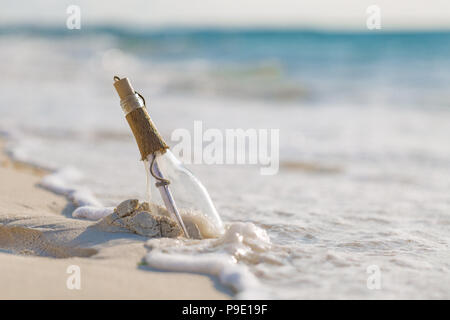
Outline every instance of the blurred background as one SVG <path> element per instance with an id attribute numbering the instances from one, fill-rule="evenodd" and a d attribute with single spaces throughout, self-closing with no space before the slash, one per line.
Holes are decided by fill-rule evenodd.
<path id="1" fill-rule="evenodd" d="M 448 249 L 449 232 L 450 122 L 450 2 L 437 0 L 415 1 L 318 0 L 314 1 L 262 0 L 221 1 L 217 0 L 165 1 L 0 1 L 0 131 L 9 138 L 8 152 L 18 159 L 56 170 L 66 170 L 66 183 L 75 188 L 88 188 L 106 206 L 130 197 L 144 197 L 145 179 L 137 148 L 124 118 L 112 85 L 114 75 L 129 77 L 137 90 L 147 98 L 150 113 L 169 145 L 171 132 L 179 127 L 192 131 L 194 120 L 202 120 L 205 128 L 280 128 L 280 172 L 276 176 L 262 177 L 257 167 L 196 165 L 191 167 L 208 188 L 225 221 L 250 221 L 266 229 L 277 247 L 273 261 L 281 261 L 275 270 L 271 264 L 253 265 L 253 271 L 274 290 L 282 285 L 284 297 L 365 297 L 356 286 L 341 287 L 342 281 L 351 280 L 358 274 L 365 282 L 365 264 L 375 261 L 387 267 L 388 290 L 383 297 L 448 296 L 448 284 L 442 277 L 450 268 Z M 367 8 L 375 3 L 381 10 L 381 30 L 367 30 Z M 69 5 L 80 6 L 81 28 L 70 30 L 66 25 Z M 407 285 L 413 276 L 418 283 Z"/>

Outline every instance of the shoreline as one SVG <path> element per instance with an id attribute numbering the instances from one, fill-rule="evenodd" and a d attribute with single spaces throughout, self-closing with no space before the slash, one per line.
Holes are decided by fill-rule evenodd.
<path id="1" fill-rule="evenodd" d="M 101 232 L 92 227 L 95 222 L 71 218 L 70 214 L 74 206 L 65 198 L 39 186 L 40 180 L 50 171 L 10 159 L 4 151 L 5 139 L 0 137 L 0 216 L 0 284 L 2 288 L 0 292 L 0 299 L 228 299 L 232 298 L 232 292 L 220 284 L 216 278 L 200 274 L 161 271 L 142 266 L 141 262 L 147 252 L 144 246 L 146 238 L 131 234 Z M 81 290 L 68 289 L 67 282 L 71 275 L 69 266 L 79 266 Z"/>

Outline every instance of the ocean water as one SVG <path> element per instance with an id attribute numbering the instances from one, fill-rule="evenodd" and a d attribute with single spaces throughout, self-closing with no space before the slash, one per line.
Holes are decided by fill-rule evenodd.
<path id="1" fill-rule="evenodd" d="M 72 31 L 57 27 L 3 26 L 0 30 L 0 131 L 9 138 L 8 151 L 16 158 L 54 170 L 55 174 L 46 178 L 44 184 L 71 197 L 78 205 L 115 206 L 122 200 L 135 197 L 145 199 L 146 182 L 144 168 L 112 84 L 114 75 L 129 76 L 137 90 L 146 97 L 149 112 L 170 146 L 173 129 L 184 128 L 193 133 L 194 120 L 202 120 L 204 128 L 280 129 L 280 171 L 274 176 L 262 176 L 258 165 L 192 165 L 188 166 L 206 186 L 228 230 L 218 239 L 188 241 L 165 239 L 149 241 L 146 261 L 152 266 L 168 270 L 198 271 L 215 275 L 244 298 L 450 298 L 450 144 L 450 33 L 440 32 L 416 33 L 348 33 L 293 30 L 141 30 L 96 26 Z M 380 270 L 380 289 L 370 289 L 371 270 Z"/>

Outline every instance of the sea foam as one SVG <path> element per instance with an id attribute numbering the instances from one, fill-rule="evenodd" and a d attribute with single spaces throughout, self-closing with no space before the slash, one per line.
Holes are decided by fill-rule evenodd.
<path id="1" fill-rule="evenodd" d="M 72 214 L 73 217 L 96 221 L 101 219 L 113 213 L 114 211 L 114 207 L 105 207 L 85 206 L 81 206 L 76 209 Z"/>
<path id="2" fill-rule="evenodd" d="M 64 195 L 75 205 L 79 207 L 84 206 L 101 207 L 102 205 L 87 188 L 76 188 L 72 187 L 82 176 L 81 172 L 76 169 L 72 167 L 65 167 L 49 175 L 45 176 L 42 180 L 40 184 L 44 187 L 58 194 Z"/>
<path id="3" fill-rule="evenodd" d="M 169 238 L 151 239 L 145 245 L 150 250 L 144 258 L 147 265 L 153 268 L 171 271 L 201 273 L 217 277 L 221 284 L 232 289 L 237 294 L 237 298 L 257 297 L 262 298 L 267 297 L 267 293 L 258 280 L 250 270 L 247 264 L 252 260 L 254 265 L 260 261 L 255 257 L 271 247 L 270 239 L 265 231 L 251 223 L 236 222 L 226 225 L 224 234 L 216 239 L 193 240 L 167 239 Z"/>

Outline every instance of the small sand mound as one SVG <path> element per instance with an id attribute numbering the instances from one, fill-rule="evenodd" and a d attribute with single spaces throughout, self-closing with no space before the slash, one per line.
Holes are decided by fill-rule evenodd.
<path id="1" fill-rule="evenodd" d="M 103 231 L 110 232 L 129 232 L 152 238 L 159 237 L 166 237 L 175 238 L 182 235 L 182 230 L 174 220 L 168 216 L 167 210 L 157 205 L 151 205 L 145 202 L 140 204 L 138 200 L 134 199 L 126 200 L 119 204 L 112 214 L 108 215 L 97 223 L 96 227 Z"/>
<path id="2" fill-rule="evenodd" d="M 41 231 L 28 228 L 16 226 L 6 226 L 0 225 L 0 248 L 11 252 L 12 253 L 26 255 L 34 255 L 58 258 L 81 257 L 89 257 L 97 253 L 97 250 L 89 248 L 79 248 L 60 245 L 52 242 L 47 239 Z"/>
<path id="3" fill-rule="evenodd" d="M 164 237 L 175 238 L 185 235 L 176 221 L 165 208 L 156 204 L 144 202 L 142 203 L 135 199 L 130 199 L 122 202 L 115 208 L 113 213 L 100 220 L 95 226 L 102 231 L 111 232 L 128 232 L 152 238 Z M 190 238 L 195 239 L 215 238 L 222 233 L 218 230 L 200 212 L 182 211 L 180 212 Z"/>

